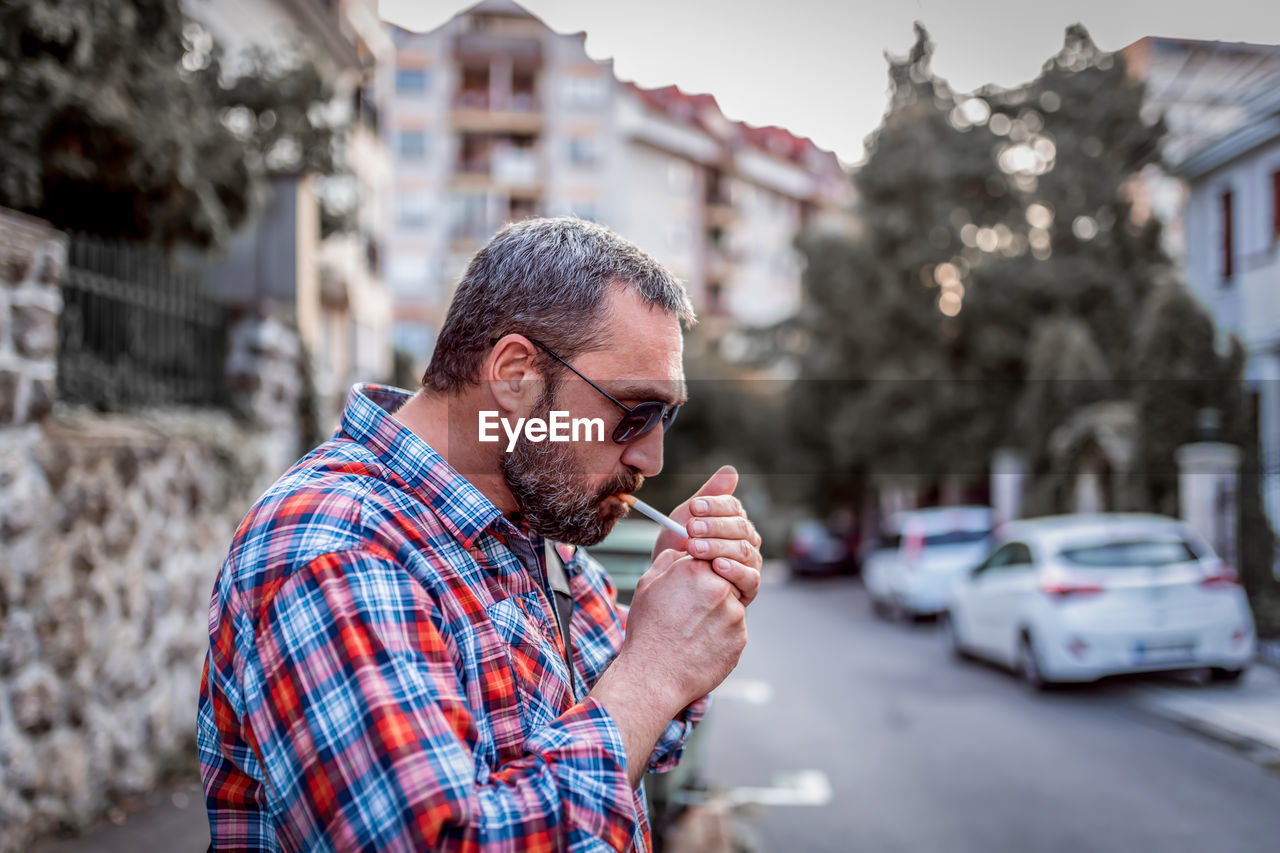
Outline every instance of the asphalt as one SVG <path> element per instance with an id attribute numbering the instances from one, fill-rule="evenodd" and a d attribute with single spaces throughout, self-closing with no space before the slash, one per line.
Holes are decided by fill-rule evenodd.
<path id="1" fill-rule="evenodd" d="M 889 624 L 872 617 L 864 591 L 853 579 L 771 584 L 752 608 L 748 650 L 708 722 L 707 779 L 725 802 L 744 802 L 738 791 L 780 788 L 821 775 L 830 796 L 794 805 L 742 806 L 734 811 L 739 844 L 755 851 L 935 851 L 991 853 L 1175 851 L 1274 851 L 1280 832 L 1280 777 L 1253 749 L 1209 737 L 1172 713 L 1176 696 L 1180 711 L 1212 709 L 1217 725 L 1234 729 L 1275 724 L 1280 705 L 1272 699 L 1275 674 L 1258 666 L 1236 687 L 1203 686 L 1194 676 L 1132 677 L 1037 694 L 1003 669 L 953 659 L 936 624 Z"/>

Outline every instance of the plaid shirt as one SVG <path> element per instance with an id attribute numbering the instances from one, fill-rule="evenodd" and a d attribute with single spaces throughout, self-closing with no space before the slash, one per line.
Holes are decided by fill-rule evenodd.
<path id="1" fill-rule="evenodd" d="M 517 527 L 427 444 L 388 415 L 408 398 L 403 391 L 366 384 L 353 389 L 334 437 L 298 462 L 258 501 L 240 526 L 216 583 L 210 607 L 210 639 L 198 707 L 199 752 L 214 849 L 278 850 L 445 850 L 492 851 L 650 849 L 644 793 L 629 786 L 623 740 L 610 715 L 594 699 L 573 700 L 544 570 L 541 538 Z M 585 696 L 622 644 L 625 614 L 603 569 L 580 549 L 566 565 L 574 601 L 575 694 Z M 667 726 L 650 760 L 650 770 L 668 770 L 679 761 L 685 738 L 705 707 L 700 701 Z"/>

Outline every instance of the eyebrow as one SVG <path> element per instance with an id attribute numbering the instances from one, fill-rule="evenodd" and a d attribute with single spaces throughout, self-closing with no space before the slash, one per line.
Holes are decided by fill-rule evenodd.
<path id="1" fill-rule="evenodd" d="M 687 386 L 684 380 L 680 380 L 678 393 L 674 397 L 667 391 L 657 386 L 640 383 L 618 385 L 610 388 L 610 393 L 620 400 L 629 400 L 641 402 L 650 401 L 658 401 L 667 403 L 671 405 L 682 405 L 687 402 L 688 398 Z"/>

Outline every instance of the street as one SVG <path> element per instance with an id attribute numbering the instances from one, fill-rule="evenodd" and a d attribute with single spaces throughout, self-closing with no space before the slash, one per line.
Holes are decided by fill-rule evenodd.
<path id="1" fill-rule="evenodd" d="M 826 805 L 769 807 L 736 819 L 738 836 L 760 851 L 976 851 L 1127 851 L 1273 850 L 1280 831 L 1280 778 L 1221 745 L 1204 740 L 1141 709 L 1133 696 L 1153 679 L 1128 679 L 1035 695 L 1008 673 L 984 665 L 953 660 L 934 624 L 889 624 L 874 618 L 858 580 L 843 579 L 768 583 L 749 613 L 749 645 L 731 682 L 726 683 L 708 729 L 706 776 L 713 786 L 769 786 L 776 774 L 817 769 L 828 778 L 832 796 Z"/>

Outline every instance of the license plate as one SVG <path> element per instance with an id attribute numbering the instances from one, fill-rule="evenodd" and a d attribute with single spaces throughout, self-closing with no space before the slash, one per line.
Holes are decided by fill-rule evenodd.
<path id="1" fill-rule="evenodd" d="M 1133 656 L 1135 663 L 1142 664 L 1156 664 L 1173 663 L 1192 660 L 1194 656 L 1195 644 L 1186 642 L 1168 643 L 1149 643 L 1139 642 L 1134 645 Z"/>

